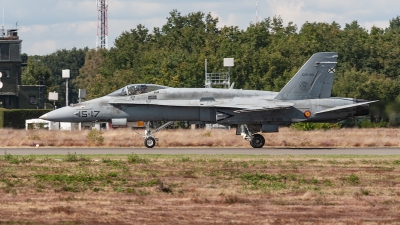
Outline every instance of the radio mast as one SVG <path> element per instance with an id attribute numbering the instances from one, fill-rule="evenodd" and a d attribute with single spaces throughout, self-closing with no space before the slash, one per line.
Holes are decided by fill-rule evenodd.
<path id="1" fill-rule="evenodd" d="M 256 0 L 256 22 L 255 24 L 257 27 L 258 23 L 258 0 Z"/>
<path id="2" fill-rule="evenodd" d="M 99 48 L 103 48 L 108 49 L 108 0 L 97 0 L 98 18 L 98 25 L 97 32 L 96 47 Z"/>

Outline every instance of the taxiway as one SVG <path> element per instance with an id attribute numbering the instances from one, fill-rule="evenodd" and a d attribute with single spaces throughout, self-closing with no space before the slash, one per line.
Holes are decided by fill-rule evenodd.
<path id="1" fill-rule="evenodd" d="M 65 155 L 69 153 L 72 154 L 95 155 L 120 154 L 167 154 L 174 155 L 178 154 L 211 155 L 231 154 L 254 155 L 396 155 L 400 154 L 400 148 L 264 148 L 260 149 L 246 148 L 154 148 L 150 149 L 146 148 L 42 148 L 0 148 L 0 155 L 10 154 L 15 155 Z"/>

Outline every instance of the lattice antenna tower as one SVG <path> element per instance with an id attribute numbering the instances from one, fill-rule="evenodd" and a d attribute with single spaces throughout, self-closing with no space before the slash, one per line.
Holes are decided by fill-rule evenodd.
<path id="1" fill-rule="evenodd" d="M 108 0 L 97 0 L 98 18 L 98 25 L 97 32 L 96 47 L 99 48 L 103 48 L 108 49 Z"/>

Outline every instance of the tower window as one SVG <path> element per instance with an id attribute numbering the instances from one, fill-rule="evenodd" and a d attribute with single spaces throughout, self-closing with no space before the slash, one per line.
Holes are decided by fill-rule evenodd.
<path id="1" fill-rule="evenodd" d="M 8 78 L 10 77 L 10 70 L 6 69 L 8 70 L 5 70 L 1 71 L 3 76 L 1 77 Z"/>
<path id="2" fill-rule="evenodd" d="M 10 45 L 7 43 L 2 43 L 4 44 L 0 44 L 0 60 L 10 60 Z"/>
<path id="3" fill-rule="evenodd" d="M 34 95 L 29 95 L 29 103 L 32 104 L 36 104 L 36 96 Z"/>

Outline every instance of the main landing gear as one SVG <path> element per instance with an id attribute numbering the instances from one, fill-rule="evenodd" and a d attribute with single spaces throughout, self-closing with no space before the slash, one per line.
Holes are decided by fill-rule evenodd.
<path id="1" fill-rule="evenodd" d="M 238 132 L 240 131 L 241 136 L 246 140 L 249 141 L 250 145 L 254 148 L 261 148 L 263 147 L 265 143 L 265 138 L 260 134 L 256 134 L 258 133 L 253 134 L 246 124 L 241 124 L 243 125 L 239 125 L 237 133 Z"/>
<path id="2" fill-rule="evenodd" d="M 154 134 L 163 129 L 169 126 L 174 123 L 174 121 L 170 121 L 166 123 L 152 131 L 150 128 L 150 122 L 146 122 L 145 125 L 146 123 L 145 131 L 145 135 L 142 137 L 146 140 L 144 140 L 144 145 L 148 148 L 152 148 L 156 145 L 156 141 L 159 139 L 155 138 Z"/>
<path id="3" fill-rule="evenodd" d="M 251 126 L 252 125 L 247 126 L 246 124 L 240 124 L 242 125 L 238 125 L 237 132 L 238 136 L 240 134 L 245 140 L 249 141 L 250 145 L 254 148 L 261 148 L 263 147 L 265 143 L 265 139 L 262 135 L 257 133 L 258 131 L 259 133 L 259 127 Z M 146 135 L 142 136 L 145 140 L 144 141 L 144 145 L 148 148 L 153 148 L 156 144 L 157 138 L 155 138 L 154 134 L 163 129 L 169 126 L 174 123 L 174 121 L 170 121 L 155 129 L 156 130 L 151 130 L 150 127 L 150 122 L 146 122 L 145 125 L 145 134 Z"/>

